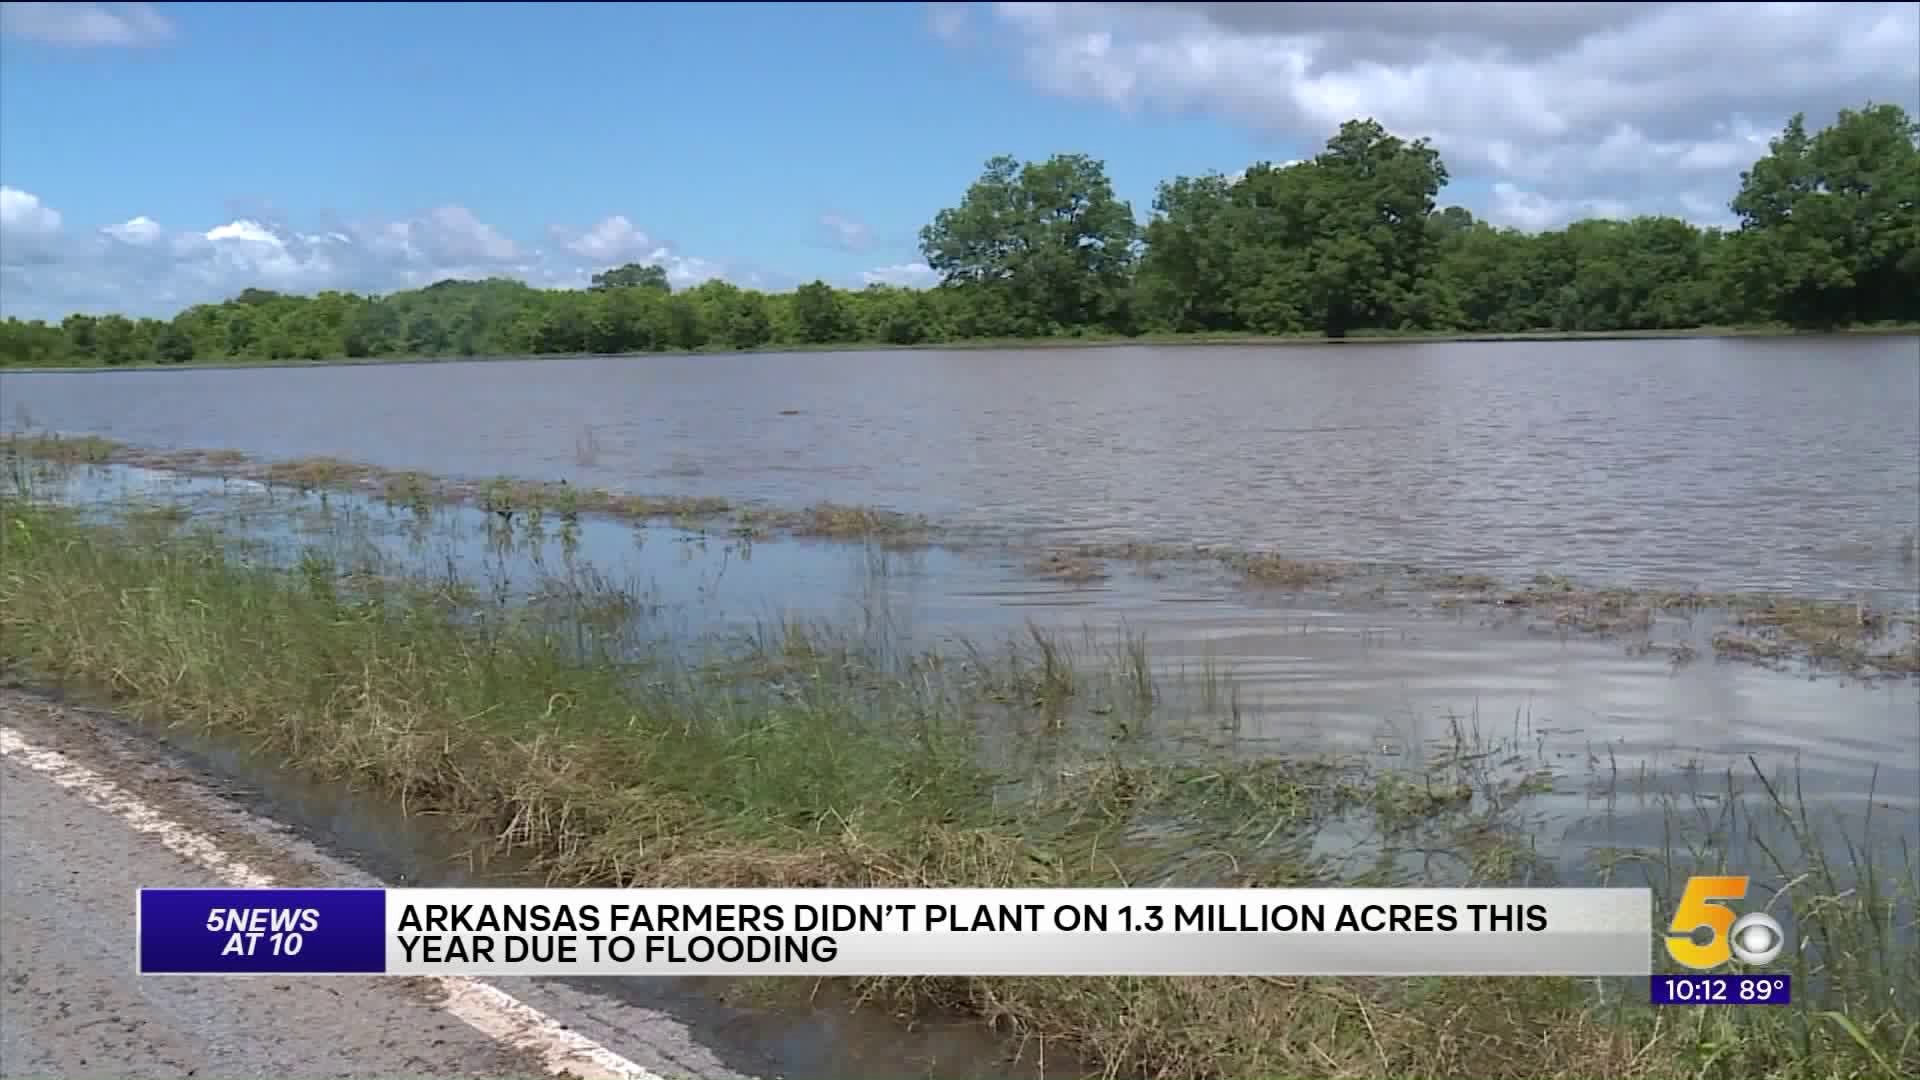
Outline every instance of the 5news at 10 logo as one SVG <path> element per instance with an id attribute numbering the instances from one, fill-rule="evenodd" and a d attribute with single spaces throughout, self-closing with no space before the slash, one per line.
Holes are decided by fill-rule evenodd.
<path id="1" fill-rule="evenodd" d="M 1710 973 L 1732 960 L 1759 969 L 1775 961 L 1785 949 L 1785 933 L 1780 923 L 1767 913 L 1755 910 L 1740 915 L 1728 904 L 1746 899 L 1750 880 L 1745 876 L 1690 876 L 1664 940 L 1667 954 L 1676 963 L 1694 971 L 1684 974 L 1654 974 L 1651 981 L 1651 1003 L 1657 1005 L 1781 1005 L 1790 1004 L 1790 976 L 1760 972 Z"/>

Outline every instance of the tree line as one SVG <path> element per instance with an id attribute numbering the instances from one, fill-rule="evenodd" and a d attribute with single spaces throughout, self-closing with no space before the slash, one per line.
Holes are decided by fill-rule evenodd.
<path id="1" fill-rule="evenodd" d="M 1867 105 L 1811 135 L 1797 115 L 1740 180 L 1733 229 L 1702 228 L 1672 217 L 1585 221 L 1536 234 L 1489 225 L 1461 207 L 1436 205 L 1449 176 L 1439 154 L 1423 140 L 1403 141 L 1372 120 L 1348 121 L 1310 161 L 1164 181 L 1144 226 L 1115 194 L 1101 161 L 1075 153 L 1027 163 L 996 156 L 958 202 L 921 230 L 921 251 L 941 283 L 927 290 L 881 285 L 851 291 L 816 281 L 789 292 L 765 293 L 714 280 L 676 292 L 659 266 L 627 265 L 595 275 L 588 289 L 538 289 L 516 280 L 450 281 L 379 297 L 332 291 L 308 297 L 250 288 L 226 302 L 193 306 L 166 320 L 73 314 L 60 322 L 0 321 L 0 365 L 120 365 L 256 359 L 637 352 L 1195 333 L 1281 335 L 1649 331 L 1776 324 L 1806 329 L 1920 320 L 1920 127 L 1897 105 Z"/>

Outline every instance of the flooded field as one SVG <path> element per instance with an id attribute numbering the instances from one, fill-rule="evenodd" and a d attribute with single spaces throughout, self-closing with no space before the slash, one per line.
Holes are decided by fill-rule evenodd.
<path id="1" fill-rule="evenodd" d="M 48 616 L 88 603 L 95 629 L 13 624 L 25 647 L 188 722 L 168 737 L 397 879 L 804 883 L 875 880 L 1009 884 L 1217 883 L 1649 884 L 1666 897 L 1690 868 L 1728 867 L 1827 898 L 1903 896 L 1900 918 L 1800 958 L 1819 987 L 1876 933 L 1908 938 L 1920 835 L 1920 359 L 1912 339 L 844 355 L 670 357 L 0 378 L 11 505 L 77 510 L 80 520 L 19 516 L 7 537 L 34 571 L 0 585 Z M 1038 1044 L 992 1038 L 973 1018 L 1001 1014 L 1086 1052 L 1094 1072 L 1126 1063 L 1205 1076 L 1274 1052 L 1269 1025 L 1218 1015 L 1186 1042 L 1199 991 L 1167 985 L 864 987 L 884 1008 L 852 1008 L 851 990 L 694 982 L 603 987 L 669 1005 L 708 1037 L 780 1075 L 1039 1076 Z M 338 672 L 264 674 L 243 656 L 259 634 L 288 656 L 367 667 L 359 689 Z M 1234 992 L 1352 1031 L 1351 1005 L 1265 984 Z M 650 834 L 620 809 L 646 783 L 679 817 Z M 113 640 L 152 656 L 101 659 L 93 638 L 124 613 Z M 194 628 L 198 589 L 242 626 Z M 1403 1003 L 1408 1048 L 1427 1040 L 1423 1006 Z M 474 643 L 508 642 L 532 658 L 472 659 Z M 259 721 L 308 708 L 340 728 Z M 1594 1022 L 1581 989 L 1554 1022 Z M 444 820 L 409 813 L 419 797 L 448 809 Z M 1047 1076 L 1083 1069 L 1055 1047 Z M 1472 1008 L 1505 1016 L 1507 987 Z M 557 804 L 597 825 L 553 824 Z M 524 806 L 502 822 L 500 785 Z"/>
<path id="2" fill-rule="evenodd" d="M 1588 626 L 1543 610 L 1474 602 L 1416 579 L 1367 577 L 1296 588 L 1260 588 L 1234 567 L 1204 560 L 1101 560 L 1090 573 L 1060 576 L 1043 560 L 1009 549 L 746 537 L 687 523 L 499 516 L 471 506 L 408 506 L 349 492 L 304 492 L 238 480 L 113 464 L 38 468 L 34 482 L 41 497 L 174 535 L 209 528 L 230 545 L 279 566 L 442 582 L 450 592 L 543 610 L 568 634 L 582 631 L 636 655 L 668 651 L 687 664 L 832 644 L 884 674 L 914 673 L 921 658 L 944 657 L 976 675 L 993 706 L 983 750 L 994 765 L 1071 769 L 1123 747 L 1154 760 L 1334 756 L 1412 772 L 1467 751 L 1497 758 L 1540 826 L 1536 841 L 1562 876 L 1583 881 L 1592 849 L 1659 845 L 1675 801 L 1722 797 L 1729 772 L 1791 767 L 1810 806 L 1851 816 L 1877 805 L 1885 823 L 1920 840 L 1920 680 L 1895 672 L 1837 670 L 1797 657 L 1767 663 L 1725 645 L 1741 613 L 1707 606 Z M 1913 641 L 1912 622 L 1896 622 L 1879 647 L 1894 651 Z"/>
<path id="3" fill-rule="evenodd" d="M 1204 544 L 1279 550 L 1295 558 L 1408 562 L 1523 579 L 1542 572 L 1631 587 L 1777 590 L 1818 597 L 1916 588 L 1909 551 L 1920 522 L 1920 338 L 1798 337 L 1778 339 L 993 350 L 622 357 L 271 369 L 0 374 L 0 426 L 102 435 L 138 446 L 230 449 L 269 459 L 324 456 L 451 477 L 511 476 L 640 494 L 716 496 L 793 507 L 825 501 L 925 514 L 967 529 L 1078 542 Z"/>

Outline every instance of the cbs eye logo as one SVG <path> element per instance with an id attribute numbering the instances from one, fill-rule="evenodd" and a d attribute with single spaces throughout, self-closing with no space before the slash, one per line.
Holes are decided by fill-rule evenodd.
<path id="1" fill-rule="evenodd" d="M 1689 878 L 1668 931 L 1666 946 L 1669 957 L 1683 966 L 1699 970 L 1711 969 L 1734 959 L 1754 966 L 1766 965 L 1779 956 L 1784 946 L 1784 932 L 1779 922 L 1763 912 L 1751 912 L 1740 916 L 1720 902 L 1743 900 L 1749 891 L 1747 876 L 1698 876 Z"/>

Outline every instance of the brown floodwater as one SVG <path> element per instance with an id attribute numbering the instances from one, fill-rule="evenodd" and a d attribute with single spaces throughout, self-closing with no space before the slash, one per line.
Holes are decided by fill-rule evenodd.
<path id="1" fill-rule="evenodd" d="M 1773 589 L 1820 595 L 1915 588 L 1911 548 L 1920 525 L 1920 337 L 1830 337 L 1760 339 L 718 354 L 325 367 L 0 374 L 0 425 L 92 433 L 147 447 L 231 448 L 270 458 L 320 455 L 454 476 L 518 475 L 644 493 L 712 494 L 793 506 L 828 500 L 901 509 L 1000 533 L 1272 548 L 1296 557 L 1409 562 L 1517 577 L 1544 571 L 1614 584 Z"/>
<path id="2" fill-rule="evenodd" d="M 863 544 L 808 540 L 750 541 L 683 528 L 587 517 L 567 530 L 549 526 L 536 538 L 517 530 L 504 548 L 491 516 L 471 508 L 444 508 L 422 517 L 367 496 L 273 494 L 256 484 L 117 465 L 65 471 L 45 492 L 66 502 L 122 507 L 131 500 L 171 504 L 243 541 L 264 541 L 286 563 L 318 549 L 343 568 L 372 563 L 397 573 L 457 577 L 498 595 L 527 596 L 560 577 L 598 578 L 639 599 L 628 631 L 641 644 L 683 643 L 697 652 L 719 639 L 765 634 L 800 621 L 827 628 L 883 662 L 935 650 L 957 656 L 973 645 L 992 658 L 1039 626 L 1060 644 L 1089 681 L 1079 704 L 1126 705 L 1123 687 L 1100 682 L 1120 668 L 1127 639 L 1143 641 L 1157 696 L 1152 719 L 1135 739 L 1166 755 L 1369 755 L 1385 768 L 1411 767 L 1463 740 L 1556 772 L 1559 782 L 1529 800 L 1542 817 L 1541 848 L 1577 878 L 1590 844 L 1659 845 L 1672 798 L 1715 787 L 1728 769 L 1792 769 L 1811 807 L 1858 818 L 1871 794 L 1882 821 L 1920 838 L 1920 677 L 1862 678 L 1794 663 L 1767 666 L 1715 658 L 1714 637 L 1731 616 L 1715 610 L 1658 617 L 1651 626 L 1620 635 L 1588 635 L 1553 624 L 1550 616 L 1491 605 L 1445 606 L 1416 591 L 1381 590 L 1368 580 L 1313 589 L 1252 588 L 1228 567 L 1208 562 L 1109 562 L 1103 579 L 1065 582 L 1033 573 L 1028 554 L 997 547 L 891 550 Z M 1033 747 L 1010 738 L 1001 748 L 1016 762 Z"/>

